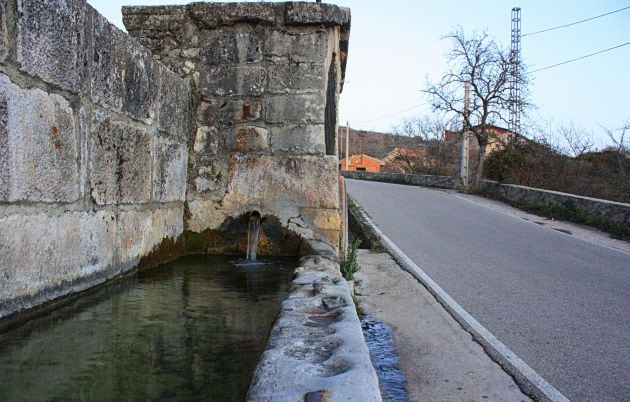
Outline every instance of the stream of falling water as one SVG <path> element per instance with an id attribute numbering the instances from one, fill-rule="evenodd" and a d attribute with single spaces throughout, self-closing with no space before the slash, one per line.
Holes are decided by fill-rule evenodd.
<path id="1" fill-rule="evenodd" d="M 156 268 L 139 272 L 128 278 L 102 287 L 61 307 L 18 325 L 0 327 L 0 401 L 86 400 L 129 401 L 152 400 L 184 400 L 241 401 L 245 399 L 252 375 L 266 344 L 268 332 L 289 288 L 296 261 L 275 258 L 273 263 L 251 266 L 234 266 L 227 257 L 190 255 Z"/>
<path id="2" fill-rule="evenodd" d="M 255 261 L 257 257 L 256 255 L 257 251 L 258 240 L 260 228 L 261 218 L 260 213 L 255 211 L 250 214 L 248 228 L 248 241 L 246 259 L 248 260 Z"/>

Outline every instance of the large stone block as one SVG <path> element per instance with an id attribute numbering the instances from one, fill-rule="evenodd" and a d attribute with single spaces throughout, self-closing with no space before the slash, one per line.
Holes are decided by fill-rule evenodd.
<path id="1" fill-rule="evenodd" d="M 189 211 L 190 214 L 187 220 L 187 226 L 191 231 L 200 233 L 207 229 L 217 229 L 228 216 L 229 212 L 214 200 L 198 199 L 191 199 L 188 201 Z M 236 213 L 234 216 L 238 216 Z"/>
<path id="2" fill-rule="evenodd" d="M 193 169 L 189 169 L 189 185 L 187 195 L 187 199 L 189 202 L 194 199 L 208 199 L 216 202 L 222 200 L 226 192 L 229 163 L 227 156 L 222 155 L 218 157 L 209 158 L 202 163 L 196 164 Z"/>
<path id="3" fill-rule="evenodd" d="M 207 125 L 229 125 L 255 122 L 261 118 L 262 106 L 262 102 L 259 97 L 249 99 L 234 99 L 226 100 L 212 99 L 201 102 L 197 110 L 197 121 L 202 124 Z"/>
<path id="4" fill-rule="evenodd" d="M 283 125 L 281 126 L 274 126 L 271 130 L 271 150 L 274 155 L 280 155 L 284 154 L 293 155 L 325 155 L 325 136 L 324 125 Z"/>
<path id="5" fill-rule="evenodd" d="M 268 91 L 272 93 L 298 93 L 321 92 L 325 91 L 325 70 L 323 64 L 311 63 L 278 63 L 268 67 Z"/>
<path id="6" fill-rule="evenodd" d="M 137 42 L 110 23 L 94 10 L 93 15 L 93 60 L 91 64 L 91 98 L 95 103 L 113 110 L 127 114 L 133 118 L 146 121 L 154 117 L 155 111 L 155 100 L 157 92 L 156 65 L 148 51 Z"/>
<path id="7" fill-rule="evenodd" d="M 302 215 L 308 215 L 314 226 L 319 229 L 330 230 L 341 230 L 342 223 L 340 218 L 339 211 L 337 210 L 313 209 L 305 208 L 302 211 Z"/>
<path id="8" fill-rule="evenodd" d="M 280 210 L 284 207 L 305 207 L 328 208 L 333 209 L 338 207 L 338 168 L 336 158 L 329 157 L 297 156 L 252 156 L 233 154 L 230 161 L 230 173 L 228 181 L 228 196 L 231 200 L 245 204 L 259 204 L 273 210 Z"/>
<path id="9" fill-rule="evenodd" d="M 324 63 L 327 51 L 326 33 L 320 30 L 314 29 L 305 33 L 300 33 L 289 31 L 271 31 L 268 35 L 265 41 L 265 58 L 272 59 L 281 58 L 296 62 L 315 62 Z"/>
<path id="10" fill-rule="evenodd" d="M 229 137 L 226 141 L 229 150 L 233 152 L 248 153 L 263 152 L 269 150 L 269 131 L 261 127 L 249 126 L 239 126 L 234 131 L 234 135 Z"/>
<path id="11" fill-rule="evenodd" d="M 65 288 L 59 288 L 50 294 L 49 298 L 62 296 L 72 290 L 72 282 L 78 279 L 106 269 L 113 263 L 115 244 L 116 222 L 114 214 L 108 211 L 100 211 L 95 213 L 81 212 L 70 212 L 57 216 L 50 216 L 44 213 L 32 215 L 13 215 L 0 219 L 0 306 L 8 299 L 20 297 L 33 296 L 40 291 L 57 287 L 65 283 Z M 4 313 L 0 307 L 0 317 Z"/>
<path id="12" fill-rule="evenodd" d="M 240 27 L 236 29 L 228 29 L 205 31 L 201 37 L 202 44 L 201 55 L 201 60 L 205 63 L 210 65 L 215 64 L 245 62 L 252 63 L 262 61 L 262 50 L 265 32 L 259 29 L 253 29 L 249 27 Z"/>
<path id="13" fill-rule="evenodd" d="M 189 80 L 181 78 L 174 73 L 159 64 L 157 68 L 159 80 L 158 104 L 158 115 L 157 117 L 158 129 L 165 132 L 181 141 L 186 142 L 192 135 L 194 124 L 194 115 L 192 111 L 193 107 L 191 88 Z"/>
<path id="14" fill-rule="evenodd" d="M 339 246 L 342 224 L 340 215 L 338 210 L 334 209 L 304 208 L 300 208 L 300 216 L 303 218 L 307 225 L 314 229 L 315 233 L 320 234 L 319 239 L 325 240 L 336 248 Z"/>
<path id="15" fill-rule="evenodd" d="M 218 130 L 214 127 L 202 126 L 196 130 L 193 146 L 193 150 L 194 154 L 197 154 L 211 157 L 217 155 L 220 151 L 224 151 L 226 150 L 224 137 L 218 134 Z"/>
<path id="16" fill-rule="evenodd" d="M 275 20 L 275 9 L 268 4 L 260 3 L 200 3 L 192 3 L 187 6 L 188 13 L 191 17 L 200 27 L 207 28 L 216 28 L 222 26 L 231 26 L 237 23 L 242 22 L 260 24 L 274 24 Z"/>
<path id="17" fill-rule="evenodd" d="M 65 99 L 55 94 L 49 94 L 39 89 L 24 90 L 15 85 L 4 75 L 0 73 L 0 166 L 2 170 L 0 181 L 0 201 L 62 202 L 73 202 L 79 198 L 79 146 L 77 142 L 79 137 L 73 110 Z"/>
<path id="18" fill-rule="evenodd" d="M 153 184 L 153 200 L 161 202 L 185 201 L 187 177 L 188 155 L 188 148 L 185 143 L 178 142 L 168 138 L 158 136 L 154 138 Z"/>
<path id="19" fill-rule="evenodd" d="M 239 30 L 236 34 L 236 42 L 238 53 L 238 60 L 241 62 L 250 62 L 248 63 L 259 62 L 262 60 L 262 52 L 265 34 L 265 30 L 255 29 L 249 29 Z"/>
<path id="20" fill-rule="evenodd" d="M 87 8 L 84 0 L 40 0 L 36 1 L 17 1 L 19 17 L 18 24 L 17 47 L 17 60 L 24 72 L 77 94 L 81 91 L 88 46 L 86 46 L 86 32 Z"/>
<path id="21" fill-rule="evenodd" d="M 199 232 L 209 228 L 216 229 L 228 217 L 239 216 L 247 211 L 258 210 L 261 214 L 277 216 L 280 222 L 306 238 L 313 238 L 313 232 L 304 221 L 299 218 L 301 208 L 312 208 L 335 209 L 339 208 L 338 167 L 336 157 L 250 155 L 232 154 L 229 163 L 229 173 L 227 179 L 227 186 L 219 200 L 202 197 L 189 193 L 188 198 L 189 212 L 188 225 L 191 230 Z"/>
<path id="22" fill-rule="evenodd" d="M 135 6 L 124 6 L 122 9 L 123 23 L 128 31 L 134 30 L 169 31 L 177 30 L 184 25 L 187 19 L 186 7 L 176 6 L 150 7 Z"/>
<path id="23" fill-rule="evenodd" d="M 188 16 L 185 6 L 144 7 L 122 7 L 123 22 L 129 34 L 137 39 L 142 45 L 146 47 L 155 55 L 168 55 L 171 51 L 182 48 L 182 46 L 191 46 L 196 47 L 198 42 L 197 28 Z"/>
<path id="24" fill-rule="evenodd" d="M 113 120 L 103 113 L 98 111 L 94 111 L 91 122 L 90 139 L 90 180 L 91 194 L 96 203 L 100 205 L 120 203 L 145 203 L 150 200 L 152 183 L 151 178 L 152 161 L 151 146 L 151 135 L 144 129 L 122 122 Z"/>
<path id="25" fill-rule="evenodd" d="M 350 21 L 350 9 L 340 7 L 330 4 L 322 4 L 302 2 L 290 2 L 286 4 L 285 21 L 285 25 L 313 25 L 336 26 L 348 25 Z"/>
<path id="26" fill-rule="evenodd" d="M 153 211 L 149 210 L 141 211 L 127 211 L 119 213 L 117 218 L 118 222 L 118 229 L 116 233 L 115 248 L 117 252 L 117 257 L 120 263 L 124 266 L 136 265 L 140 258 L 147 254 L 165 238 L 176 238 L 183 232 L 183 206 L 175 206 L 168 208 L 163 208 Z"/>
<path id="27" fill-rule="evenodd" d="M 264 92 L 266 83 L 266 72 L 264 68 L 258 66 L 254 67 L 232 66 L 221 65 L 202 69 L 200 80 L 200 85 L 203 96 L 207 98 L 214 96 L 243 95 L 247 96 L 260 95 Z"/>
<path id="28" fill-rule="evenodd" d="M 215 64 L 231 62 L 238 62 L 238 51 L 235 30 L 226 29 L 228 30 L 219 30 L 205 31 L 202 35 L 202 44 L 201 59 L 204 63 L 211 64 Z"/>
<path id="29" fill-rule="evenodd" d="M 268 96 L 264 100 L 264 112 L 265 121 L 269 123 L 314 123 L 323 124 L 325 120 L 325 101 L 323 93 L 318 94 L 296 95 Z"/>

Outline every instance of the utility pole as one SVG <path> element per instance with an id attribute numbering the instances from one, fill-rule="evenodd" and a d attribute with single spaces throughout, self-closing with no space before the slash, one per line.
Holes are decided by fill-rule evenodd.
<path id="1" fill-rule="evenodd" d="M 520 120 L 521 110 L 520 66 L 521 56 L 521 24 L 520 7 L 513 7 L 511 13 L 511 40 L 510 63 L 509 88 L 509 115 L 510 145 L 514 142 L 516 135 L 520 134 L 521 124 Z"/>
<path id="2" fill-rule="evenodd" d="M 462 184 L 464 188 L 468 188 L 468 173 L 469 151 L 469 136 L 468 129 L 469 131 L 468 122 L 469 118 L 470 96 L 470 82 L 466 82 L 465 87 L 465 95 L 464 104 L 463 119 L 462 136 L 461 159 L 461 168 L 460 175 L 462 180 Z"/>
<path id="3" fill-rule="evenodd" d="M 346 147 L 345 151 L 346 153 L 345 166 L 345 170 L 348 171 L 349 167 L 349 123 L 347 120 L 346 131 Z"/>
<path id="4" fill-rule="evenodd" d="M 340 164 L 343 159 L 343 154 L 344 156 L 343 149 L 343 144 L 344 140 L 343 135 L 343 129 L 341 128 L 340 127 L 337 141 L 338 149 L 338 159 L 340 163 Z M 343 170 L 341 167 L 341 165 L 339 170 Z"/>

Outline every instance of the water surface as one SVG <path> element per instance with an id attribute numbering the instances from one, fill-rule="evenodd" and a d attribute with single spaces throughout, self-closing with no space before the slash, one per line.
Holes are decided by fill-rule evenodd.
<path id="1" fill-rule="evenodd" d="M 393 339 L 393 333 L 391 327 L 385 323 L 375 319 L 368 315 L 364 315 L 361 321 L 364 337 L 370 353 L 370 357 L 378 378 L 381 394 L 384 401 L 388 401 L 405 402 L 409 400 L 406 388 L 406 378 L 404 374 L 397 365 L 399 359 L 394 348 Z"/>
<path id="2" fill-rule="evenodd" d="M 21 400 L 97 400 L 120 401 L 158 400 L 244 400 L 255 368 L 264 349 L 268 333 L 282 301 L 288 292 L 295 261 L 284 260 L 266 265 L 231 264 L 227 257 L 193 255 L 185 257 L 151 270 L 142 271 L 119 283 L 108 285 L 65 306 L 18 326 L 0 332 L 0 399 L 4 401 Z"/>

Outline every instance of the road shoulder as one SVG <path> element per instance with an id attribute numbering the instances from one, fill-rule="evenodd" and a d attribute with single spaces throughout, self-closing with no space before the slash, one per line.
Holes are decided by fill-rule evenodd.
<path id="1" fill-rule="evenodd" d="M 408 394 L 411 401 L 430 400 L 491 400 L 514 401 L 530 400 L 520 390 L 512 378 L 501 369 L 472 338 L 413 276 L 399 267 L 389 254 L 372 252 L 368 250 L 359 250 L 359 264 L 361 269 L 355 276 L 356 281 L 355 290 L 359 306 L 366 313 L 390 325 L 393 329 L 395 346 L 400 359 L 398 364 L 407 377 Z"/>

